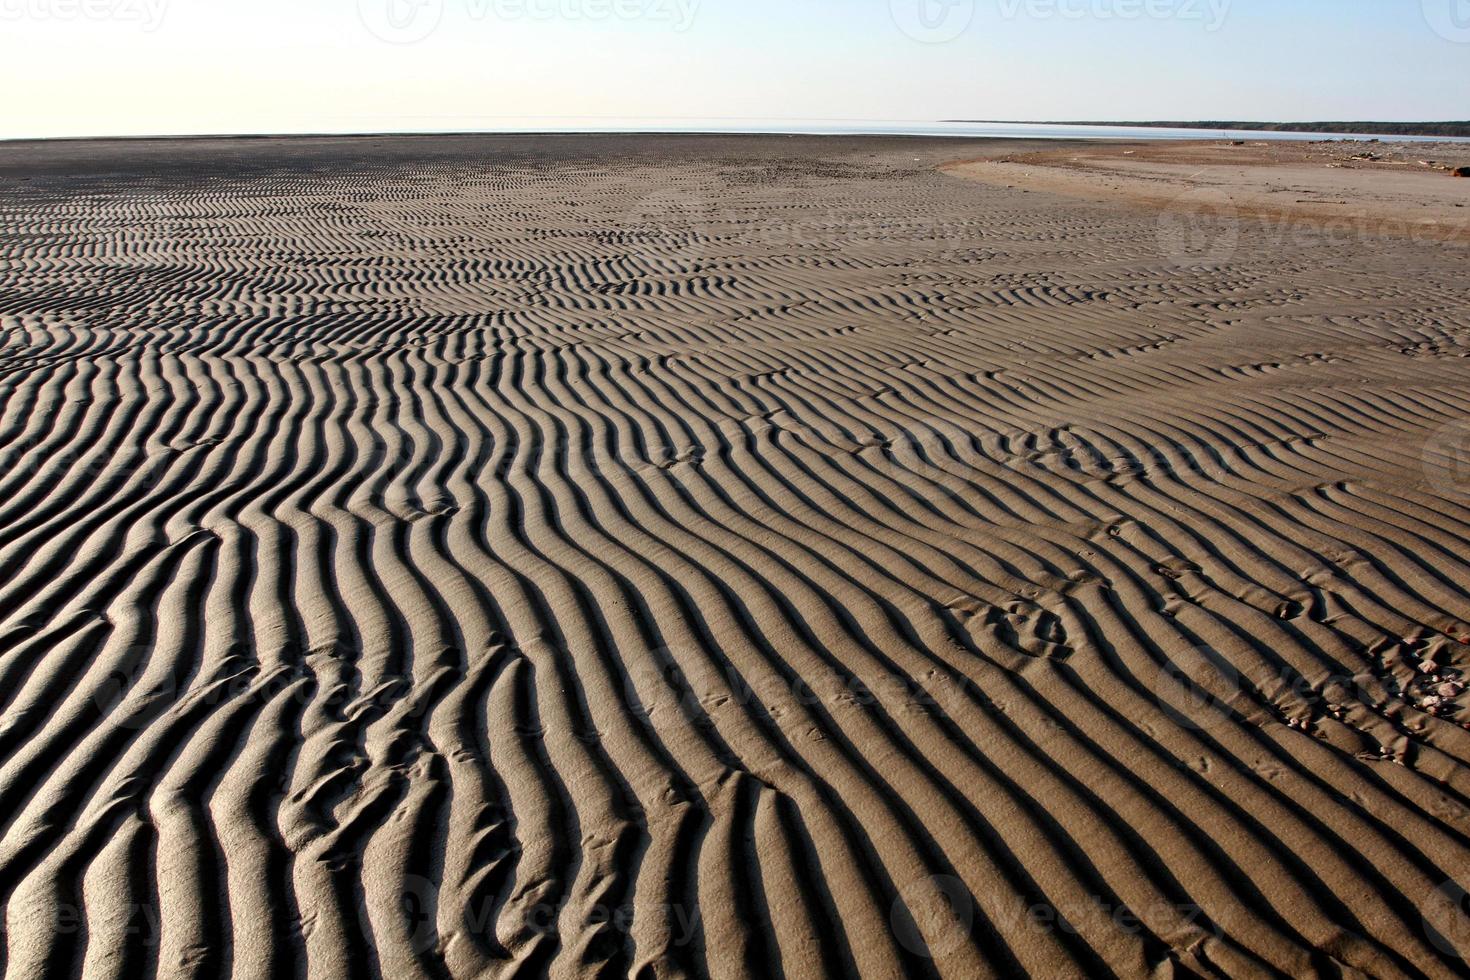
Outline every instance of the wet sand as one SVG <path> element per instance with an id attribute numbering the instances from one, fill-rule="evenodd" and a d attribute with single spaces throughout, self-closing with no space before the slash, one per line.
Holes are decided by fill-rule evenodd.
<path id="1" fill-rule="evenodd" d="M 11 144 L 0 147 L 0 876 L 5 976 L 455 976 L 1450 977 L 1470 974 L 1470 719 L 1461 682 L 1470 653 L 1470 280 L 1454 237 L 1162 207 L 1097 187 L 1169 180 L 1166 201 L 1203 185 L 1166 167 L 1240 166 L 1179 158 L 1061 167 L 964 159 L 1098 153 L 1096 147 L 890 138 L 716 137 L 435 137 Z M 1303 195 L 1401 201 L 1409 184 L 1346 185 L 1378 173 L 1290 163 Z M 1255 171 L 1208 192 L 1256 195 Z"/>

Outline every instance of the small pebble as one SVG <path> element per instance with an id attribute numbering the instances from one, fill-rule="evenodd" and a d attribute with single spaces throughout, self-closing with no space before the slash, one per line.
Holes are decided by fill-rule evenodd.
<path id="1" fill-rule="evenodd" d="M 1432 660 L 1423 660 L 1418 666 L 1419 672 L 1426 675 L 1435 673 L 1438 669 L 1438 665 Z"/>
<path id="2" fill-rule="evenodd" d="M 1461 684 L 1454 682 L 1448 682 L 1439 686 L 1437 690 L 1438 695 L 1444 698 L 1455 698 L 1462 692 L 1463 688 Z"/>

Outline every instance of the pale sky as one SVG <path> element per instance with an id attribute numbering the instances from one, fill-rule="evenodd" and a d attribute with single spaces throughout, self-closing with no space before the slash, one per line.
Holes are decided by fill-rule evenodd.
<path id="1" fill-rule="evenodd" d="M 651 120 L 810 120 L 1071 119 L 1470 120 L 1470 0 L 248 0 L 0 0 L 0 137 L 189 133 L 423 131 Z"/>

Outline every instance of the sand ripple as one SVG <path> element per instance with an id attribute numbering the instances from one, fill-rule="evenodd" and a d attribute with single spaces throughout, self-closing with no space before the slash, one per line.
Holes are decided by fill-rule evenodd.
<path id="1" fill-rule="evenodd" d="M 1470 973 L 1470 733 L 1458 678 L 1470 663 L 1469 293 L 1455 246 L 1242 227 L 1205 261 L 1180 254 L 1151 215 L 961 181 L 934 170 L 955 148 L 889 140 L 447 140 L 114 147 L 80 176 L 31 147 L 0 152 L 0 878 L 6 976 L 528 976 L 1449 977 Z"/>

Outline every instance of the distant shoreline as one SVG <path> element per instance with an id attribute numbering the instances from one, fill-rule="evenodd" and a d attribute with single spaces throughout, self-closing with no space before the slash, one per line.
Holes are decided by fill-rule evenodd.
<path id="1" fill-rule="evenodd" d="M 1102 121 L 1048 121 L 1040 122 L 1026 121 L 1035 125 L 1100 126 L 1142 128 L 1217 130 L 1228 131 L 1351 133 L 1390 136 L 1432 136 L 1470 139 L 1470 121 L 1451 122 L 1260 122 L 1238 121 L 1130 121 L 1124 122 Z M 948 122 L 974 124 L 1021 124 L 1015 120 L 944 120 Z"/>
<path id="2" fill-rule="evenodd" d="M 911 138 L 1095 140 L 1149 140 L 1269 139 L 1288 140 L 1339 139 L 1470 140 L 1470 122 L 1412 123 L 1332 122 L 1324 123 L 1162 122 L 1126 123 L 1033 123 L 947 120 L 930 122 L 818 120 L 720 121 L 707 122 L 618 120 L 604 126 L 579 120 L 579 125 L 562 128 L 555 126 L 457 128 L 440 130 L 312 131 L 269 133 L 182 133 L 27 136 L 0 137 L 0 145 L 35 143 L 230 141 L 275 141 L 299 139 L 366 139 L 555 136 L 767 137 L 808 136 Z"/>

